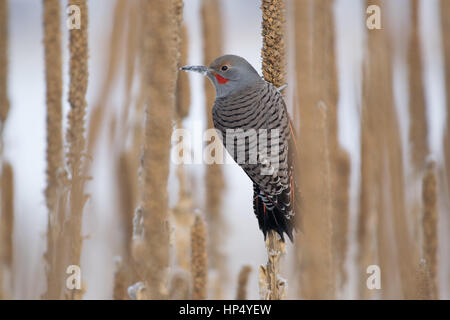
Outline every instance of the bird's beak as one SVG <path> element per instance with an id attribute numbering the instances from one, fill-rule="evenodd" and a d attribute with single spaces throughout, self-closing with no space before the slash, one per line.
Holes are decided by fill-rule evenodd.
<path id="1" fill-rule="evenodd" d="M 190 71 L 200 73 L 206 76 L 206 75 L 212 71 L 213 70 L 205 66 L 184 66 L 179 69 L 185 71 Z"/>

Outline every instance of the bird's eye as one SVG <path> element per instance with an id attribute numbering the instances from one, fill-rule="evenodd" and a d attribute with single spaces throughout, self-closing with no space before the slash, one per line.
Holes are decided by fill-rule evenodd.
<path id="1" fill-rule="evenodd" d="M 227 71 L 228 70 L 228 66 L 225 65 L 221 67 L 222 72 L 223 71 Z"/>

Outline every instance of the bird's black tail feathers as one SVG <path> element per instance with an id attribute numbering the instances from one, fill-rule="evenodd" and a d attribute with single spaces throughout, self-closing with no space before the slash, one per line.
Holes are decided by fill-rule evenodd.
<path id="1" fill-rule="evenodd" d="M 285 190 L 280 194 L 273 197 L 264 195 L 261 191 L 258 185 L 254 184 L 254 192 L 253 205 L 255 214 L 258 220 L 259 226 L 263 233 L 265 239 L 269 231 L 272 230 L 277 231 L 284 243 L 284 232 L 288 235 L 289 239 L 293 242 L 293 231 L 296 227 L 295 222 L 291 200 L 290 188 Z M 284 205 L 288 203 L 288 206 Z"/>

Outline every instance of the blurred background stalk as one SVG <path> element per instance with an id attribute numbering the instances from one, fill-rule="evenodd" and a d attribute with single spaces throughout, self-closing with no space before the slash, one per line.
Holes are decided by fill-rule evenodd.
<path id="1" fill-rule="evenodd" d="M 295 30 L 296 100 L 295 105 L 298 110 L 300 125 L 298 131 L 299 157 L 296 167 L 297 182 L 300 187 L 299 226 L 301 230 L 296 239 L 297 253 L 297 263 L 299 275 L 299 295 L 305 299 L 335 299 L 335 271 L 333 253 L 335 248 L 333 246 L 333 211 L 338 195 L 332 189 L 337 180 L 334 163 L 337 151 L 336 123 L 337 89 L 334 50 L 334 21 L 332 11 L 333 3 L 325 0 L 314 1 L 300 0 L 294 2 Z M 340 210 L 339 231 L 345 230 L 348 211 Z M 348 186 L 339 186 L 343 193 Z M 343 254 L 341 249 L 335 254 Z"/>
<path id="2" fill-rule="evenodd" d="M 262 59 L 262 71 L 264 79 L 268 82 L 272 83 L 275 87 L 279 88 L 286 84 L 286 45 L 285 41 L 286 25 L 286 9 L 284 0 L 261 0 L 262 20 L 262 29 L 263 45 L 261 53 Z M 281 279 L 281 260 L 286 251 L 285 244 L 274 230 L 270 230 L 267 234 L 266 244 L 267 252 L 267 264 L 259 268 L 260 293 L 261 299 L 270 300 L 280 300 L 286 297 L 286 281 Z"/>
<path id="3" fill-rule="evenodd" d="M 214 299 L 223 299 L 223 290 L 228 282 L 228 277 L 225 256 L 223 250 L 223 243 L 226 238 L 226 231 L 227 227 L 222 215 L 223 195 L 225 188 L 222 166 L 214 163 L 206 167 L 205 183 L 206 197 L 205 209 L 208 226 L 208 255 L 211 270 L 218 276 L 211 279 L 211 294 Z M 221 7 L 220 1 L 216 0 L 201 0 L 201 8 L 203 43 L 204 64 L 208 65 L 218 57 L 224 54 L 223 49 L 223 37 Z M 205 79 L 205 112 L 207 121 L 206 129 L 214 128 L 212 121 L 212 108 L 215 98 L 215 91 L 214 87 L 210 81 Z M 216 134 L 213 140 L 220 139 Z"/>
<path id="4" fill-rule="evenodd" d="M 138 267 L 138 275 L 145 285 L 145 298 L 150 299 L 160 299 L 169 297 L 167 286 L 169 267 L 169 234 L 167 181 L 169 172 L 169 166 L 172 125 L 175 114 L 175 92 L 179 58 L 180 24 L 178 15 L 183 14 L 177 9 L 179 0 L 149 0 L 144 3 L 145 25 L 144 54 L 148 55 L 146 67 L 147 74 L 144 78 L 148 94 L 147 99 L 142 162 L 142 199 L 143 238 L 142 255 L 136 256 Z"/>

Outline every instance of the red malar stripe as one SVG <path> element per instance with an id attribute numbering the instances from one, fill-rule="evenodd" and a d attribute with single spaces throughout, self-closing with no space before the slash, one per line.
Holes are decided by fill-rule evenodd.
<path id="1" fill-rule="evenodd" d="M 219 83 L 220 84 L 225 84 L 230 80 L 228 79 L 227 79 L 218 74 L 215 75 L 215 76 L 217 80 Z"/>

